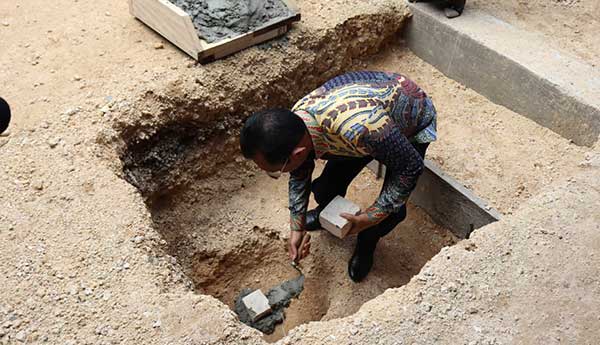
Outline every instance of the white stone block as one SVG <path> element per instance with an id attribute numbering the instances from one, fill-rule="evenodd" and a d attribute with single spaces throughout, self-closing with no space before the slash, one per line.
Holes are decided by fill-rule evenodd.
<path id="1" fill-rule="evenodd" d="M 327 230 L 338 238 L 344 238 L 351 228 L 352 224 L 344 218 L 339 215 L 342 213 L 347 213 L 355 215 L 360 214 L 360 207 L 352 202 L 340 196 L 336 196 L 325 208 L 320 214 L 319 217 L 320 222 L 323 228 Z"/>
<path id="2" fill-rule="evenodd" d="M 267 298 L 260 289 L 249 294 L 242 299 L 242 301 L 246 307 L 253 321 L 255 321 L 271 313 L 271 308 Z"/>

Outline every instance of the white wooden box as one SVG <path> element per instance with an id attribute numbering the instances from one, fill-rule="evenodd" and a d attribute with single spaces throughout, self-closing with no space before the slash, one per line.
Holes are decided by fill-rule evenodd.
<path id="1" fill-rule="evenodd" d="M 282 0 L 291 11 L 291 15 L 258 28 L 254 31 L 231 38 L 209 43 L 200 38 L 190 16 L 180 8 L 167 0 L 129 0 L 130 13 L 192 57 L 202 63 L 208 63 L 232 54 L 249 47 L 285 34 L 291 27 L 292 23 L 300 20 L 301 16 L 293 0 Z"/>

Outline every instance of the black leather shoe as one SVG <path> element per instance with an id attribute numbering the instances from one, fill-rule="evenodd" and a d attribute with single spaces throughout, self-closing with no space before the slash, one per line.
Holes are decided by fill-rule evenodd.
<path id="1" fill-rule="evenodd" d="M 371 269 L 373 264 L 373 257 L 376 245 L 372 245 L 367 248 L 361 247 L 358 242 L 355 251 L 348 264 L 348 273 L 351 279 L 355 282 L 360 282 L 367 276 Z"/>
<path id="2" fill-rule="evenodd" d="M 320 209 L 317 208 L 312 210 L 307 211 L 305 229 L 308 231 L 312 231 L 322 229 L 322 227 L 319 220 Z"/>
<path id="3" fill-rule="evenodd" d="M 461 15 L 462 11 L 457 8 L 453 7 L 448 7 L 444 9 L 445 16 L 450 19 L 453 18 L 457 17 Z"/>

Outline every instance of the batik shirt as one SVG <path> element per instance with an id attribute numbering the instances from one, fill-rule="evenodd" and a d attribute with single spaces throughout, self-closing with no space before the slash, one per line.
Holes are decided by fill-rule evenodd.
<path id="1" fill-rule="evenodd" d="M 305 123 L 312 140 L 316 158 L 326 159 L 333 156 L 358 157 L 371 156 L 386 166 L 386 174 L 382 191 L 373 205 L 366 210 L 370 217 L 383 218 L 391 213 L 398 212 L 405 203 L 423 169 L 423 160 L 411 143 L 428 143 L 436 140 L 436 111 L 430 99 L 423 90 L 412 81 L 399 74 L 363 71 L 344 74 L 329 81 L 300 100 L 292 109 Z M 307 159 L 305 163 L 290 174 L 289 189 L 289 206 L 292 218 L 291 226 L 293 230 L 303 230 L 311 187 L 311 178 L 314 167 L 314 159 Z"/>

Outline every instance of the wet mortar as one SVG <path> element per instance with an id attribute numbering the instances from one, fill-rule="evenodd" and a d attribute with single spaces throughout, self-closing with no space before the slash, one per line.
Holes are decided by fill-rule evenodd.
<path id="1" fill-rule="evenodd" d="M 285 320 L 285 309 L 289 306 L 293 299 L 298 297 L 304 289 L 305 276 L 301 273 L 297 278 L 291 279 L 269 289 L 266 295 L 272 310 L 271 314 L 258 320 L 254 321 L 242 301 L 243 298 L 256 290 L 249 288 L 244 288 L 236 298 L 234 310 L 238 316 L 241 322 L 266 334 L 271 334 L 275 331 L 275 327 L 280 324 Z"/>
<path id="2" fill-rule="evenodd" d="M 291 12 L 287 5 L 280 0 L 172 0 L 173 3 L 189 14 L 200 36 L 205 40 L 210 43 L 216 42 L 228 38 L 232 38 L 254 30 L 270 22 L 290 16 Z"/>

